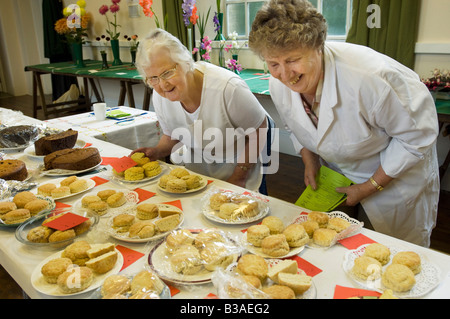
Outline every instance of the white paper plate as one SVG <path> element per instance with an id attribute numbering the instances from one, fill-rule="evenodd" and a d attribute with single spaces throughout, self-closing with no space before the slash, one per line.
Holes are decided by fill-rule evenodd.
<path id="1" fill-rule="evenodd" d="M 51 260 L 56 258 L 60 258 L 63 250 L 53 254 L 45 259 L 35 267 L 31 276 L 31 282 L 33 287 L 38 291 L 44 294 L 52 296 L 73 296 L 85 293 L 96 289 L 101 286 L 106 278 L 111 275 L 116 274 L 121 270 L 124 261 L 123 256 L 116 248 L 117 255 L 119 256 L 113 269 L 108 272 L 104 274 L 94 274 L 94 278 L 92 284 L 86 289 L 82 291 L 72 294 L 68 294 L 61 292 L 57 284 L 48 284 L 41 273 L 41 269 L 45 264 Z M 95 244 L 90 245 L 95 249 Z"/>
<path id="2" fill-rule="evenodd" d="M 86 180 L 88 188 L 84 190 L 83 191 L 75 193 L 71 193 L 71 194 L 66 196 L 55 198 L 53 199 L 56 200 L 60 200 L 72 197 L 86 192 L 94 188 L 96 184 L 95 181 L 90 178 L 83 178 L 79 177 L 78 179 L 82 179 Z M 54 184 L 58 187 L 60 187 L 60 182 L 66 178 L 60 178 L 58 179 L 53 180 L 40 184 L 50 184 L 50 183 Z M 33 188 L 35 189 L 31 190 L 32 193 L 37 194 L 37 188 Z"/>
<path id="3" fill-rule="evenodd" d="M 96 169 L 102 164 L 100 163 L 92 167 L 83 170 L 75 171 L 77 170 L 72 170 L 54 169 L 50 170 L 46 171 L 47 170 L 42 170 L 42 174 L 46 176 L 51 176 L 56 177 L 61 176 L 76 175 L 82 173 L 88 172 Z"/>
<path id="4" fill-rule="evenodd" d="M 181 193 L 168 191 L 167 189 L 160 187 L 159 182 L 158 180 L 157 188 L 162 191 L 166 193 L 180 195 L 185 194 L 189 194 L 203 190 L 208 184 L 208 183 L 207 179 L 202 176 L 198 175 L 201 179 L 200 184 L 201 182 L 201 186 L 197 188 L 188 190 L 184 192 Z"/>
<path id="5" fill-rule="evenodd" d="M 137 192 L 128 190 L 117 190 L 117 192 L 123 192 L 126 199 L 126 202 L 121 206 L 113 208 L 109 207 L 106 213 L 100 216 L 101 218 L 109 216 L 110 214 L 114 214 L 120 212 L 127 212 L 127 213 L 135 209 L 136 204 L 139 202 L 139 195 Z M 95 215 L 96 213 L 95 212 L 83 207 L 82 204 L 82 198 L 78 200 L 73 204 L 73 208 L 76 210 L 87 210 L 91 212 L 91 213 Z M 95 195 L 98 193 L 96 192 L 92 192 L 89 194 L 85 194 L 85 196 L 91 195 Z"/>
<path id="6" fill-rule="evenodd" d="M 280 259 L 295 256 L 297 255 L 304 250 L 305 246 L 290 248 L 289 252 L 285 255 L 277 257 L 272 256 L 264 253 L 261 247 L 257 247 L 247 242 L 247 231 L 242 237 L 242 243 L 248 251 L 256 255 L 258 255 L 264 258 Z"/>

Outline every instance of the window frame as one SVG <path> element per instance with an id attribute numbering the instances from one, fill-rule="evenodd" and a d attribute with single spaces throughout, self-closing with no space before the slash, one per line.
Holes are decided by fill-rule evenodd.
<path id="1" fill-rule="evenodd" d="M 228 17 L 228 5 L 233 4 L 244 3 L 245 7 L 245 35 L 239 35 L 237 40 L 248 40 L 248 36 L 250 31 L 251 26 L 250 26 L 248 21 L 249 17 L 248 3 L 253 2 L 259 2 L 263 0 L 225 0 L 225 6 L 226 26 L 225 30 L 227 30 L 225 36 L 234 31 L 235 30 L 229 30 Z M 331 35 L 327 34 L 327 40 L 336 41 L 345 41 L 347 35 L 350 28 L 352 17 L 352 0 L 347 0 L 347 9 L 346 20 L 345 35 Z M 323 0 L 317 0 L 317 7 L 318 11 L 322 13 L 323 9 Z"/>

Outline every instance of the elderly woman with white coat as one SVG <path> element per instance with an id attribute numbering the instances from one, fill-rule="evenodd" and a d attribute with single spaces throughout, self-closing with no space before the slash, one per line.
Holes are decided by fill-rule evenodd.
<path id="1" fill-rule="evenodd" d="M 284 123 L 291 132 L 291 138 L 305 165 L 305 184 L 316 188 L 316 175 L 321 165 L 325 165 L 343 174 L 356 183 L 348 187 L 337 188 L 337 192 L 346 193 L 346 206 L 358 206 L 359 219 L 365 220 L 377 231 L 424 246 L 429 246 L 431 233 L 436 221 L 439 196 L 439 180 L 436 144 L 438 133 L 438 121 L 434 102 L 429 92 L 414 72 L 396 61 L 367 47 L 338 42 L 326 42 L 327 24 L 322 15 L 306 0 L 270 0 L 256 15 L 249 38 L 249 47 L 267 63 L 270 73 L 270 95 Z"/>

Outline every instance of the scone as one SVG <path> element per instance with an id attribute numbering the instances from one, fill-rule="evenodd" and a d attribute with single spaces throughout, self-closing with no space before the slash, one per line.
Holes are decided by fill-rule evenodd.
<path id="1" fill-rule="evenodd" d="M 143 165 L 144 173 L 146 177 L 152 177 L 156 176 L 161 173 L 162 169 L 160 165 L 157 161 L 152 161 Z"/>
<path id="2" fill-rule="evenodd" d="M 267 255 L 271 256 L 272 257 L 279 257 L 287 255 L 289 253 L 290 249 L 289 245 L 284 234 L 278 234 L 276 235 L 271 235 L 267 237 L 264 238 L 261 243 L 262 252 Z"/>
<path id="3" fill-rule="evenodd" d="M 52 198 L 56 199 L 58 198 L 65 197 L 71 195 L 70 187 L 68 186 L 61 186 L 52 190 L 51 193 Z"/>
<path id="4" fill-rule="evenodd" d="M 329 215 L 323 212 L 315 211 L 313 211 L 309 213 L 307 219 L 309 220 L 316 221 L 319 225 L 320 228 L 326 228 L 329 220 Z"/>
<path id="5" fill-rule="evenodd" d="M 65 178 L 60 182 L 60 186 L 68 186 L 74 182 L 77 181 L 78 177 L 74 175 L 72 176 L 70 176 Z"/>
<path id="6" fill-rule="evenodd" d="M 140 152 L 134 152 L 130 157 L 133 161 L 137 163 L 138 166 L 141 166 L 151 161 L 150 160 L 145 154 L 146 153 Z"/>
<path id="7" fill-rule="evenodd" d="M 108 211 L 108 206 L 106 202 L 101 200 L 97 201 L 95 201 L 88 204 L 87 208 L 91 210 L 98 215 L 101 216 L 105 215 Z"/>
<path id="8" fill-rule="evenodd" d="M 254 225 L 250 226 L 247 230 L 247 242 L 251 244 L 256 247 L 261 247 L 262 240 L 270 235 L 270 230 L 266 225 L 260 224 L 262 225 Z"/>
<path id="9" fill-rule="evenodd" d="M 313 237 L 313 242 L 318 245 L 320 246 L 327 247 L 331 246 L 334 242 L 337 235 L 337 232 L 334 230 L 326 228 L 319 228 L 314 232 Z"/>
<path id="10" fill-rule="evenodd" d="M 100 197 L 99 197 L 95 195 L 86 195 L 88 196 L 84 196 L 81 201 L 82 207 L 87 208 L 88 208 L 90 204 L 95 202 L 99 202 L 101 201 Z"/>
<path id="11" fill-rule="evenodd" d="M 223 243 L 217 242 L 209 242 L 200 252 L 200 256 L 204 262 L 204 266 L 206 270 L 210 271 L 214 271 L 217 267 L 225 268 L 233 262 L 234 257 L 232 253 L 228 251 L 227 246 L 223 245 Z"/>
<path id="12" fill-rule="evenodd" d="M 302 225 L 310 238 L 313 238 L 313 235 L 316 230 L 319 229 L 319 225 L 316 221 L 310 220 L 306 220 L 308 221 L 301 222 L 300 225 Z"/>
<path id="13" fill-rule="evenodd" d="M 103 297 L 111 296 L 117 294 L 121 295 L 126 293 L 130 290 L 131 286 L 131 279 L 123 275 L 116 274 L 114 275 L 108 276 L 103 283 L 101 290 L 101 293 Z"/>
<path id="14" fill-rule="evenodd" d="M 275 234 L 280 234 L 284 231 L 285 227 L 283 222 L 279 217 L 273 216 L 267 216 L 269 217 L 265 217 L 262 221 L 261 224 L 266 226 L 269 228 L 270 232 L 270 234 L 274 235 Z"/>
<path id="15" fill-rule="evenodd" d="M 136 216 L 138 219 L 145 220 L 153 219 L 157 217 L 158 217 L 159 213 L 158 206 L 154 204 L 150 203 L 142 203 L 144 204 L 140 204 L 136 207 L 137 213 L 136 211 Z"/>
<path id="16" fill-rule="evenodd" d="M 120 233 L 129 231 L 129 229 L 134 222 L 135 220 L 135 216 L 131 214 L 124 213 L 118 215 L 113 218 L 113 227 L 116 231 Z"/>
<path id="17" fill-rule="evenodd" d="M 168 181 L 169 181 L 173 179 L 177 179 L 177 177 L 169 174 L 161 176 L 161 177 L 159 181 L 159 186 L 164 189 L 166 188 Z"/>
<path id="18" fill-rule="evenodd" d="M 33 216 L 41 212 L 42 212 L 48 208 L 49 208 L 49 203 L 47 200 L 41 199 L 36 199 L 27 203 L 24 207 L 24 209 L 26 209 L 30 211 L 31 216 Z"/>
<path id="19" fill-rule="evenodd" d="M 261 289 L 262 287 L 261 281 L 260 281 L 258 277 L 254 276 L 246 275 L 242 275 L 238 277 L 248 284 L 252 286 L 257 289 Z"/>
<path id="20" fill-rule="evenodd" d="M 69 186 L 71 193 L 78 193 L 83 191 L 87 189 L 88 188 L 88 184 L 86 180 L 84 179 L 79 179 L 74 182 L 70 184 L 69 185 Z"/>
<path id="21" fill-rule="evenodd" d="M 266 262 L 263 257 L 257 255 L 249 254 L 244 254 L 238 261 L 236 268 L 238 273 L 245 275 L 255 276 L 260 279 L 263 284 L 268 275 L 269 268 Z"/>
<path id="22" fill-rule="evenodd" d="M 112 208 L 116 208 L 121 206 L 125 204 L 126 202 L 126 198 L 123 192 L 118 192 L 112 195 L 107 198 L 107 204 Z"/>
<path id="23" fill-rule="evenodd" d="M 181 167 L 177 167 L 173 169 L 172 169 L 170 173 L 169 174 L 176 177 L 180 179 L 181 178 L 184 176 L 190 175 L 190 173 L 185 169 Z"/>
<path id="24" fill-rule="evenodd" d="M 111 189 L 107 189 L 98 192 L 97 195 L 102 201 L 106 201 L 110 196 L 116 193 L 116 191 Z"/>
<path id="25" fill-rule="evenodd" d="M 349 222 L 344 219 L 337 217 L 333 218 L 330 218 L 328 221 L 327 228 L 333 229 L 334 230 L 338 233 L 339 233 L 351 226 L 350 222 Z"/>
<path id="26" fill-rule="evenodd" d="M 382 265 L 386 265 L 389 262 L 390 258 L 390 252 L 389 248 L 381 244 L 377 243 L 373 243 L 366 246 L 364 253 L 364 257 L 365 256 L 371 257 L 378 260 Z"/>
<path id="27" fill-rule="evenodd" d="M 70 294 L 76 293 L 84 290 L 88 288 L 92 284 L 94 276 L 92 270 L 87 267 L 69 267 L 69 269 L 60 275 L 57 280 L 57 284 L 59 288 L 63 293 Z M 74 283 L 74 278 L 77 278 L 75 282 Z"/>
<path id="28" fill-rule="evenodd" d="M 40 195 L 44 196 L 51 197 L 51 191 L 58 187 L 55 184 L 51 183 L 41 184 L 37 189 L 37 194 Z"/>
<path id="29" fill-rule="evenodd" d="M 136 166 L 137 167 L 132 167 L 125 170 L 124 175 L 124 179 L 130 181 L 142 180 L 145 176 L 144 169 L 145 168 Z"/>
<path id="30" fill-rule="evenodd" d="M 211 209 L 218 211 L 219 211 L 220 207 L 222 204 L 231 202 L 231 200 L 227 195 L 220 193 L 215 193 L 210 196 L 209 204 Z"/>
<path id="31" fill-rule="evenodd" d="M 161 232 L 165 232 L 173 230 L 179 225 L 180 221 L 180 215 L 169 215 L 169 216 L 159 219 L 157 219 L 154 223 L 156 231 Z"/>
<path id="32" fill-rule="evenodd" d="M 55 258 L 45 263 L 41 269 L 41 273 L 43 276 L 46 282 L 52 284 L 56 284 L 57 282 L 58 277 L 68 269 L 68 267 L 72 265 L 72 261 L 68 258 Z"/>
<path id="33" fill-rule="evenodd" d="M 13 198 L 13 202 L 16 204 L 17 208 L 24 208 L 25 205 L 29 202 L 33 200 L 37 199 L 36 195 L 28 191 L 24 191 L 16 194 Z"/>
<path id="34" fill-rule="evenodd" d="M 190 190 L 198 188 L 201 186 L 201 179 L 199 175 L 185 175 L 187 176 L 183 176 L 181 179 L 185 181 L 187 186 L 187 189 Z"/>
<path id="35" fill-rule="evenodd" d="M 76 232 L 73 230 L 75 229 L 67 229 L 69 230 L 61 231 L 58 230 L 54 232 L 49 236 L 48 241 L 50 243 L 54 243 L 62 241 L 64 241 L 75 238 L 76 236 Z"/>
<path id="36" fill-rule="evenodd" d="M 177 193 L 183 193 L 187 191 L 187 185 L 185 180 L 179 179 L 172 179 L 168 181 L 166 185 L 166 190 L 170 192 Z"/>
<path id="37" fill-rule="evenodd" d="M 311 286 L 312 284 L 312 279 L 311 277 L 304 274 L 279 273 L 278 277 L 278 281 L 280 285 L 283 285 L 288 287 L 292 289 L 295 293 L 296 294 L 302 294 L 308 290 Z"/>
<path id="38" fill-rule="evenodd" d="M 167 236 L 166 241 L 166 250 L 168 254 L 172 254 L 174 251 L 180 247 L 185 244 L 189 244 L 187 245 L 193 244 L 194 240 L 194 236 L 190 230 L 186 229 L 181 229 L 179 230 L 173 231 Z"/>
<path id="39" fill-rule="evenodd" d="M 268 275 L 268 276 L 273 282 L 278 283 L 278 274 L 283 273 L 296 274 L 298 270 L 298 265 L 296 261 L 294 260 L 288 259 L 284 259 L 286 260 L 281 260 L 276 264 L 269 268 Z"/>
<path id="40" fill-rule="evenodd" d="M 391 289 L 395 292 L 406 292 L 412 289 L 416 282 L 415 277 L 413 271 L 406 266 L 401 264 L 390 264 L 386 269 L 381 278 L 381 282 L 386 288 Z"/>
<path id="41" fill-rule="evenodd" d="M 90 259 L 87 253 L 90 248 L 91 250 L 91 246 L 87 241 L 81 240 L 75 242 L 68 246 L 64 249 L 61 255 L 61 257 L 68 258 L 72 260 L 72 263 L 76 264 L 79 266 L 84 266 L 86 262 Z"/>
<path id="42" fill-rule="evenodd" d="M 91 269 L 94 273 L 101 274 L 107 273 L 109 271 L 114 268 L 118 258 L 118 255 L 116 251 L 111 251 L 109 252 L 101 255 L 85 262 L 85 266 Z"/>
<path id="43" fill-rule="evenodd" d="M 80 224 L 72 228 L 75 232 L 77 236 L 78 236 L 89 230 L 93 223 L 91 219 L 87 219 L 89 220 L 86 220 Z"/>
<path id="44" fill-rule="evenodd" d="M 88 257 L 91 259 L 92 259 L 104 254 L 115 250 L 115 245 L 112 243 L 107 243 L 103 244 L 98 244 L 94 247 L 88 250 L 87 253 Z"/>
<path id="45" fill-rule="evenodd" d="M 129 228 L 129 237 L 132 238 L 136 237 L 141 239 L 145 238 L 149 238 L 155 235 L 155 226 L 152 222 L 148 221 L 140 221 L 135 223 Z"/>
<path id="46" fill-rule="evenodd" d="M 278 285 L 273 285 L 262 289 L 262 291 L 267 294 L 273 299 L 295 299 L 295 292 L 290 288 L 286 286 Z"/>
<path id="47" fill-rule="evenodd" d="M 230 203 L 225 203 L 220 206 L 218 216 L 223 219 L 231 221 L 236 219 L 237 216 L 235 214 L 236 211 L 239 207 L 239 205 L 235 203 Z"/>
<path id="48" fill-rule="evenodd" d="M 196 248 L 201 249 L 205 247 L 209 242 L 225 242 L 226 240 L 223 234 L 220 230 L 214 229 L 206 229 L 197 234 L 195 238 L 193 243 Z"/>
<path id="49" fill-rule="evenodd" d="M 153 291 L 160 294 L 164 288 L 164 284 L 156 275 L 151 272 L 147 270 L 143 270 L 135 275 L 131 282 L 131 294 L 134 295 L 138 293 L 148 292 L 149 291 Z"/>
<path id="50" fill-rule="evenodd" d="M 0 202 L 0 217 L 10 211 L 13 210 L 17 209 L 17 207 L 15 203 L 13 202 Z"/>
<path id="51" fill-rule="evenodd" d="M 13 210 L 7 213 L 2 216 L 2 219 L 5 224 L 16 224 L 24 222 L 30 218 L 31 218 L 30 210 L 22 208 L 18 208 L 20 209 Z"/>
<path id="52" fill-rule="evenodd" d="M 350 271 L 357 277 L 364 280 L 375 280 L 381 277 L 381 273 L 382 267 L 381 263 L 377 260 L 371 257 L 361 256 L 354 259 L 354 265 Z"/>
<path id="53" fill-rule="evenodd" d="M 39 243 L 47 243 L 49 240 L 50 235 L 55 231 L 50 228 L 42 225 L 34 228 L 30 230 L 27 234 L 27 238 L 30 242 Z"/>
<path id="54" fill-rule="evenodd" d="M 393 265 L 394 264 L 401 264 L 406 266 L 412 270 L 412 271 L 415 275 L 421 272 L 421 260 L 420 256 L 416 253 L 412 251 L 403 251 L 396 254 L 395 254 L 392 260 Z"/>
<path id="55" fill-rule="evenodd" d="M 288 243 L 289 247 L 294 248 L 301 247 L 305 245 L 309 242 L 310 239 L 306 231 L 302 225 L 298 224 L 291 224 L 282 232 L 285 236 Z"/>
<path id="56" fill-rule="evenodd" d="M 197 248 L 192 245 L 183 245 L 176 250 L 169 258 L 172 269 L 174 272 L 179 273 L 186 275 L 193 275 L 199 272 L 203 267 L 203 262 L 201 258 L 200 254 Z"/>

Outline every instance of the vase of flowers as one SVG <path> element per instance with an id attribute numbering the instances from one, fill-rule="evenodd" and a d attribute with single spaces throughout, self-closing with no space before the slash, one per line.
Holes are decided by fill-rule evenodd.
<path id="1" fill-rule="evenodd" d="M 198 52 L 200 53 L 200 59 L 203 61 L 211 62 L 210 61 L 211 58 L 210 53 L 212 49 L 211 46 L 211 41 L 208 36 L 204 36 L 200 44 L 200 48 L 194 48 L 192 52 L 194 54 Z"/>
<path id="2" fill-rule="evenodd" d="M 232 71 L 237 74 L 241 74 L 240 73 L 242 70 L 242 66 L 239 64 L 238 64 L 237 60 L 233 59 L 230 59 L 225 62 L 226 66 L 226 68 Z"/>
<path id="3" fill-rule="evenodd" d="M 71 48 L 73 61 L 76 67 L 79 68 L 85 67 L 83 56 L 83 49 L 82 45 L 85 43 L 85 39 L 88 35 L 86 32 L 88 25 L 91 19 L 90 15 L 86 13 L 85 8 L 86 4 L 84 0 L 79 0 L 76 4 L 72 4 L 65 8 L 63 11 L 64 18 L 59 19 L 55 24 L 55 31 L 59 34 L 65 36 L 65 41 L 69 44 Z"/>
<path id="4" fill-rule="evenodd" d="M 217 10 L 215 13 L 213 20 L 215 27 L 216 36 L 214 40 L 217 41 L 225 40 L 225 38 L 223 35 L 223 27 L 222 29 L 223 23 L 223 14 L 221 11 L 221 0 L 216 0 Z"/>
<path id="5" fill-rule="evenodd" d="M 196 0 L 183 0 L 182 8 L 183 14 L 183 20 L 185 25 L 187 29 L 187 45 L 189 52 L 193 52 L 193 43 L 192 26 L 196 24 L 199 17 L 198 17 L 197 13 Z"/>
<path id="6" fill-rule="evenodd" d="M 109 35 L 111 40 L 110 41 L 114 59 L 112 65 L 121 65 L 123 64 L 120 58 L 120 51 L 119 40 L 120 32 L 117 31 L 118 27 L 120 27 L 117 22 L 117 13 L 120 9 L 119 2 L 120 4 L 120 0 L 111 0 L 112 4 L 109 8 L 107 5 L 102 5 L 99 9 L 99 14 L 104 15 L 107 21 L 107 29 L 106 31 Z M 112 13 L 114 18 L 114 22 L 110 21 L 107 14 L 108 10 Z"/>
<path id="7" fill-rule="evenodd" d="M 134 35 L 130 37 L 126 35 L 124 37 L 126 40 L 131 41 L 130 51 L 131 59 L 131 64 L 134 65 L 135 65 L 137 49 L 139 45 L 139 41 L 137 41 L 138 35 Z"/>
<path id="8" fill-rule="evenodd" d="M 107 53 L 105 49 L 103 48 L 107 47 L 107 42 L 111 41 L 110 40 L 110 38 L 105 36 L 106 35 L 101 35 L 101 37 L 97 37 L 96 40 L 100 42 L 104 42 L 102 44 L 103 49 L 100 50 L 100 52 L 102 60 L 102 69 L 108 69 L 109 67 L 107 60 Z"/>
<path id="9" fill-rule="evenodd" d="M 422 79 L 422 81 L 427 87 L 435 100 L 437 99 L 444 100 L 450 100 L 450 74 L 449 70 L 442 71 L 436 68 L 431 72 L 432 76 L 429 78 Z"/>
<path id="10" fill-rule="evenodd" d="M 156 27 L 159 28 L 166 29 L 167 21 L 167 13 L 166 16 L 164 18 L 163 25 L 161 25 L 157 16 L 153 10 L 152 8 L 153 2 L 153 0 L 139 0 L 139 3 L 143 10 L 144 15 L 148 17 L 153 17 L 154 15 Z"/>

